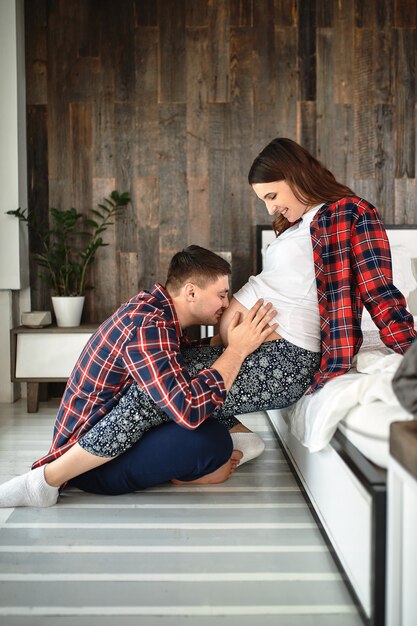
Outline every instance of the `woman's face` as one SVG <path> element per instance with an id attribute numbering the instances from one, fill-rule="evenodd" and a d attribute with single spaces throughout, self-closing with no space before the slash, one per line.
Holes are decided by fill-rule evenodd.
<path id="1" fill-rule="evenodd" d="M 252 187 L 258 197 L 265 203 L 268 213 L 272 216 L 279 214 L 283 215 L 291 224 L 300 219 L 305 212 L 311 207 L 299 201 L 295 196 L 287 182 L 284 180 L 266 183 L 254 183 Z"/>

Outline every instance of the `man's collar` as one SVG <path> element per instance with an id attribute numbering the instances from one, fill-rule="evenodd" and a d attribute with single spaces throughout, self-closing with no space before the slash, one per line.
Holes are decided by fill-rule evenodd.
<path id="1" fill-rule="evenodd" d="M 164 286 L 157 282 L 150 291 L 150 292 L 161 304 L 166 312 L 168 317 L 173 321 L 176 328 L 178 337 L 182 336 L 184 331 L 181 327 L 175 307 L 171 297 L 169 293 Z"/>

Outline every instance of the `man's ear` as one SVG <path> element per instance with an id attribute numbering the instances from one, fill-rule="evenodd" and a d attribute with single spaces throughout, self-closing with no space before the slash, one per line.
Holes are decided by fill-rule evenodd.
<path id="1" fill-rule="evenodd" d="M 187 302 L 194 302 L 196 294 L 195 285 L 192 283 L 186 283 L 183 288 L 183 291 L 185 298 Z"/>

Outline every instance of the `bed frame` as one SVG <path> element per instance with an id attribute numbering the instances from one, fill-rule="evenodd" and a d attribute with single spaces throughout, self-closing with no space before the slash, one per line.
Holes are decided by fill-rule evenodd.
<path id="1" fill-rule="evenodd" d="M 267 411 L 268 417 L 278 437 L 279 441 L 300 485 L 308 498 L 313 513 L 339 567 L 346 578 L 346 582 L 365 621 L 370 626 L 383 626 L 385 611 L 386 515 L 386 472 L 371 463 L 338 431 L 325 449 L 319 452 L 311 453 L 292 435 L 286 422 L 279 410 Z"/>
<path id="2" fill-rule="evenodd" d="M 277 435 L 286 456 L 309 501 L 314 515 L 342 573 L 365 622 L 369 626 L 384 626 L 385 620 L 386 535 L 386 471 L 377 467 L 367 459 L 338 430 L 326 448 L 319 452 L 310 453 L 291 432 L 280 410 L 267 411 L 268 417 Z M 410 258 L 416 256 L 417 225 L 385 226 L 391 243 L 404 244 L 410 252 Z M 259 225 L 256 232 L 256 254 L 257 274 L 262 268 L 262 251 L 274 237 L 270 226 Z"/>

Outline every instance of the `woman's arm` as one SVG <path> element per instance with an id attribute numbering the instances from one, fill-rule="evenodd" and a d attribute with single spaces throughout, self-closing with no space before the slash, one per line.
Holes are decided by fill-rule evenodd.
<path id="1" fill-rule="evenodd" d="M 414 326 L 413 316 L 409 313 L 404 296 L 395 286 L 393 282 L 390 246 L 384 226 L 373 208 L 369 208 L 360 215 L 352 228 L 351 243 L 351 252 L 352 266 L 361 300 L 369 312 L 373 320 L 380 330 L 380 338 L 387 346 L 400 353 L 404 352 L 417 336 Z"/>

